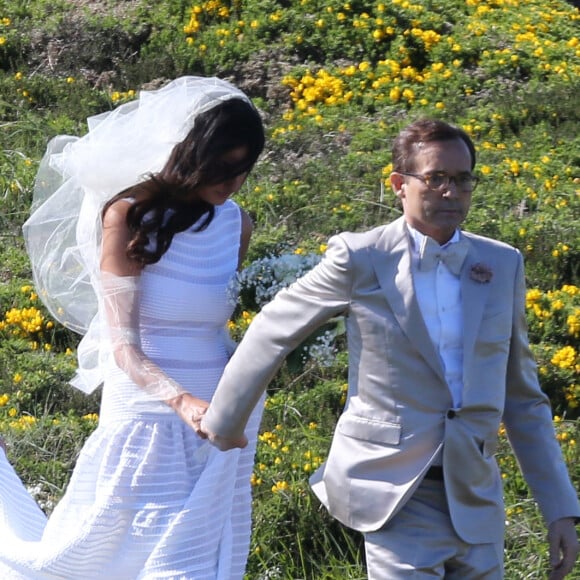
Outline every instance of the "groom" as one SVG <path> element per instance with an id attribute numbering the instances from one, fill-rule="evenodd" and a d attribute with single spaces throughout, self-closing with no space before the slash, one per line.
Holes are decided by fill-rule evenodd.
<path id="1" fill-rule="evenodd" d="M 461 231 L 476 185 L 474 144 L 463 130 L 438 120 L 420 120 L 404 128 L 394 142 L 391 184 L 403 207 L 403 218 L 362 234 L 344 233 L 332 238 L 322 263 L 287 290 L 282 291 L 255 319 L 227 367 L 199 431 L 222 449 L 245 445 L 244 426 L 255 404 L 288 353 L 327 319 L 345 313 L 349 352 L 349 389 L 347 405 L 338 422 L 327 461 L 311 480 L 315 492 L 334 518 L 364 534 L 369 579 L 392 580 L 406 577 L 487 580 L 503 578 L 504 517 L 501 477 L 494 457 L 500 423 L 504 424 L 517 458 L 549 529 L 552 580 L 563 578 L 573 567 L 579 550 L 574 523 L 580 511 L 553 429 L 550 405 L 539 385 L 526 331 L 524 270 L 521 253 L 506 244 Z"/>

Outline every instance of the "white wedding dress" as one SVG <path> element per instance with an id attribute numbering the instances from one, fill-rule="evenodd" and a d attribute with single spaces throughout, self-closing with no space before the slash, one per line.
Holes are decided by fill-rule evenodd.
<path id="1" fill-rule="evenodd" d="M 99 425 L 83 447 L 66 493 L 48 520 L 34 503 L 0 449 L 0 579 L 134 580 L 139 579 L 235 580 L 243 578 L 249 546 L 251 521 L 251 494 L 250 479 L 262 405 L 258 405 L 247 432 L 250 443 L 246 449 L 222 453 L 197 436 L 166 404 L 135 395 L 139 388 L 114 363 L 109 363 L 105 376 Z M 190 230 L 175 235 L 169 250 L 156 264 L 145 267 L 140 278 L 140 335 L 143 352 L 170 376 L 196 396 L 209 401 L 229 357 L 229 342 L 223 330 L 234 308 L 230 284 L 237 268 L 241 221 L 239 208 L 232 200 L 217 208 L 212 224 L 202 232 Z"/>

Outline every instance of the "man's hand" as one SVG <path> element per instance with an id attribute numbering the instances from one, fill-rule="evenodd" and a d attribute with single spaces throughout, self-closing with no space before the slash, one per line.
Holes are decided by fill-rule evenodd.
<path id="1" fill-rule="evenodd" d="M 245 448 L 249 442 L 245 434 L 237 438 L 228 438 L 217 435 L 206 428 L 201 420 L 200 436 L 209 440 L 211 444 L 218 448 L 221 451 L 225 451 L 236 448 Z"/>
<path id="2" fill-rule="evenodd" d="M 206 411 L 209 406 L 209 403 L 188 393 L 184 393 L 172 399 L 165 401 L 189 427 L 190 426 L 199 436 L 205 439 L 206 437 L 201 428 L 201 420 Z"/>
<path id="3" fill-rule="evenodd" d="M 548 580 L 561 580 L 573 569 L 580 549 L 575 524 L 575 518 L 561 518 L 551 523 L 548 530 L 548 537 L 550 557 L 550 561 L 552 570 Z"/>

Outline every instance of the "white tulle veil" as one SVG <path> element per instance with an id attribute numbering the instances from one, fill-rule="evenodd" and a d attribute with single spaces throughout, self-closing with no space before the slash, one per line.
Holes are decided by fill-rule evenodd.
<path id="1" fill-rule="evenodd" d="M 51 140 L 41 161 L 35 183 L 31 215 L 22 228 L 31 263 L 34 282 L 40 297 L 54 318 L 77 333 L 84 334 L 78 349 L 79 369 L 71 384 L 89 394 L 103 381 L 100 367 L 103 361 L 102 330 L 98 314 L 100 283 L 101 212 L 104 205 L 113 196 L 163 168 L 174 146 L 184 139 L 195 123 L 196 116 L 229 99 L 239 98 L 251 103 L 246 94 L 222 79 L 189 76 L 176 79 L 160 89 L 140 92 L 138 99 L 88 119 L 88 133 L 82 137 L 58 136 Z"/>

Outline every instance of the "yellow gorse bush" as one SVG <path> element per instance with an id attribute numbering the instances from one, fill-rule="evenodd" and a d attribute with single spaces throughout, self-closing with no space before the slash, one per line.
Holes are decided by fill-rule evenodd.
<path id="1" fill-rule="evenodd" d="M 575 348 L 571 346 L 565 346 L 555 352 L 551 360 L 552 364 L 560 368 L 573 370 L 576 372 L 580 372 L 580 366 L 578 363 L 578 354 Z"/>
<path id="2" fill-rule="evenodd" d="M 580 362 L 578 354 L 580 347 L 580 291 L 577 286 L 567 284 L 556 290 L 543 291 L 537 288 L 532 288 L 527 291 L 526 298 L 527 315 L 531 340 L 538 364 L 541 384 L 550 397 L 554 405 L 571 412 L 580 407 L 580 389 L 578 383 L 578 376 L 580 372 Z"/>
<path id="3" fill-rule="evenodd" d="M 15 420 L 8 422 L 8 426 L 13 429 L 19 431 L 25 430 L 35 426 L 37 421 L 35 417 L 28 415 L 22 415 L 19 417 L 15 418 Z M 17 414 L 15 409 L 11 409 L 12 413 L 9 413 L 10 416 L 16 417 Z"/>
<path id="4" fill-rule="evenodd" d="M 39 309 L 35 307 L 29 307 L 27 308 L 12 308 L 4 315 L 4 320 L 0 322 L 0 330 L 8 330 L 14 334 L 20 336 L 25 336 L 36 335 L 44 330 L 44 317 Z"/>
<path id="5" fill-rule="evenodd" d="M 569 285 L 563 285 L 561 289 L 557 290 L 543 291 L 537 288 L 532 288 L 527 291 L 526 298 L 526 305 L 531 333 L 533 337 L 541 337 L 545 338 L 549 335 L 555 338 L 560 338 L 563 331 L 571 338 L 576 340 L 580 338 L 580 292 L 577 286 Z"/>

